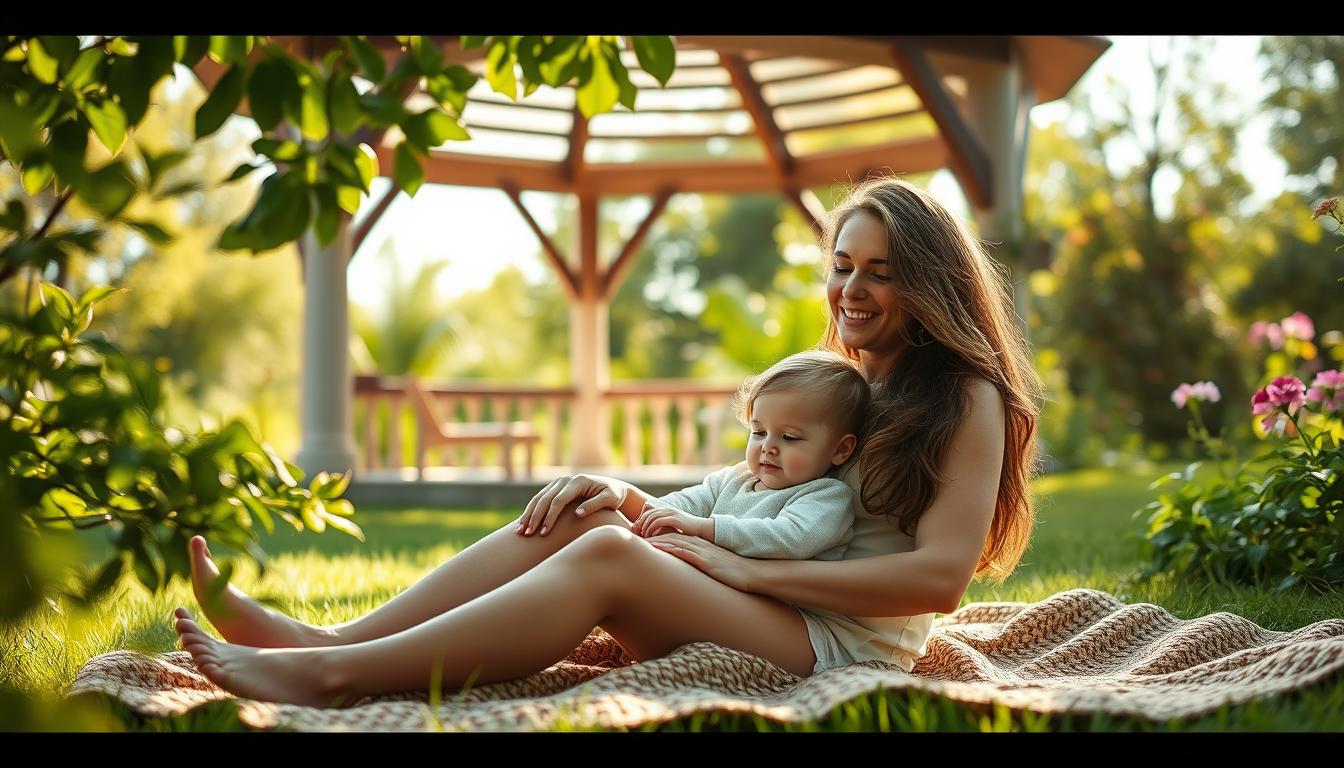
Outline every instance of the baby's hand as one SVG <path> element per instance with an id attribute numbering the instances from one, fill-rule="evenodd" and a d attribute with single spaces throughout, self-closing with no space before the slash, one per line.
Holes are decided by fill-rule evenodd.
<path id="1" fill-rule="evenodd" d="M 677 532 L 703 538 L 703 526 L 709 521 L 670 507 L 656 507 L 646 503 L 644 510 L 632 525 L 632 530 L 640 536 L 647 538 L 668 532 Z"/>

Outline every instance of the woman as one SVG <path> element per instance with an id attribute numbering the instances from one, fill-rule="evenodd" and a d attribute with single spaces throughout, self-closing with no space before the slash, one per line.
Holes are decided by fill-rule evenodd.
<path id="1" fill-rule="evenodd" d="M 862 455 L 844 475 L 856 490 L 855 537 L 840 562 L 746 559 L 698 538 L 671 533 L 643 539 L 631 531 L 648 495 L 613 478 L 579 475 L 554 480 L 532 499 L 515 525 L 494 531 L 370 614 L 338 626 L 314 627 L 264 608 L 231 586 L 215 601 L 206 600 L 215 569 L 203 539 L 191 541 L 196 597 L 228 643 L 213 640 L 179 607 L 175 624 L 183 645 L 210 680 L 242 697 L 322 706 L 366 696 L 425 687 L 437 665 L 445 688 L 521 677 L 562 660 L 598 624 L 637 659 L 657 658 L 688 642 L 709 641 L 758 655 L 801 677 L 836 664 L 881 657 L 909 670 L 924 649 L 934 613 L 956 610 L 973 576 L 986 573 L 1000 581 L 1017 566 L 1033 525 L 1028 483 L 1034 469 L 1039 390 L 1025 341 L 1013 321 L 1011 295 L 1004 273 L 963 226 L 925 191 L 899 179 L 881 178 L 860 183 L 830 217 L 822 244 L 827 262 L 828 325 L 823 345 L 855 359 L 874 392 Z"/>

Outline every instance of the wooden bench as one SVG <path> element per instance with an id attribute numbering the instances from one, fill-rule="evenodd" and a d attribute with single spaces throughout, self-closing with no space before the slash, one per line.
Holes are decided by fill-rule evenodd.
<path id="1" fill-rule="evenodd" d="M 495 443 L 500 446 L 502 463 L 506 479 L 513 480 L 512 447 L 520 443 L 525 449 L 525 464 L 524 477 L 530 477 L 533 469 L 533 448 L 541 439 L 531 423 L 523 421 L 458 423 L 440 418 L 432 398 L 414 377 L 406 377 L 406 385 L 415 405 L 419 422 L 416 453 L 417 478 L 423 478 L 426 452 L 430 447 Z"/>

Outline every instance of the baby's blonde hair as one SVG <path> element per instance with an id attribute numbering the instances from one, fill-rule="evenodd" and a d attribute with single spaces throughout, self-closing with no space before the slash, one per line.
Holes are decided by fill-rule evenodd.
<path id="1" fill-rule="evenodd" d="M 861 438 L 870 398 L 870 387 L 853 362 L 841 355 L 827 350 L 810 350 L 785 357 L 759 375 L 747 379 L 739 388 L 733 400 L 734 413 L 743 425 L 748 425 L 752 417 L 752 407 L 756 399 L 765 392 L 785 390 L 805 390 L 828 403 L 826 410 L 827 420 L 835 435 L 853 434 Z"/>

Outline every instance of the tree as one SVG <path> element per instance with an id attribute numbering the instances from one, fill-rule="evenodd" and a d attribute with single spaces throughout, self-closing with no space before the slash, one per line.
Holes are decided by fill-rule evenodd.
<path id="1" fill-rule="evenodd" d="M 311 226 L 323 243 L 335 237 L 342 216 L 356 211 L 378 167 L 367 141 L 395 126 L 405 137 L 397 146 L 394 178 L 409 195 L 424 181 L 419 159 L 445 141 L 469 138 L 458 119 L 476 77 L 459 65 L 444 66 L 440 47 L 427 37 L 398 37 L 401 50 L 391 66 L 366 38 L 342 36 L 317 64 L 265 38 L 248 36 L 6 37 L 0 40 L 0 161 L 17 171 L 27 197 L 7 201 L 0 212 L 0 284 L 24 270 L 63 273 L 70 257 L 95 252 L 109 225 L 127 225 L 158 245 L 172 240 L 163 225 L 127 214 L 139 193 L 162 200 L 198 189 L 199 182 L 168 183 L 169 172 L 188 158 L 185 151 L 155 151 L 134 139 L 155 87 L 165 77 L 209 58 L 227 69 L 194 116 L 194 140 L 208 138 L 243 104 L 265 135 L 252 144 L 264 162 L 242 164 L 228 182 L 273 165 L 248 213 L 222 231 L 218 248 L 262 252 L 295 241 Z M 359 535 L 340 496 L 348 479 L 319 475 L 307 489 L 297 483 L 303 477 L 238 421 L 198 435 L 185 435 L 162 424 L 160 372 L 89 330 L 95 305 L 113 291 L 100 287 L 77 297 L 48 283 L 0 320 L 0 447 L 7 463 L 0 475 L 0 538 L 7 549 L 0 586 L 0 622 L 29 611 L 51 587 L 83 600 L 98 599 L 130 564 L 147 588 L 160 590 L 174 574 L 186 576 L 185 536 L 203 532 L 246 551 L 264 565 L 252 519 L 271 525 L 271 512 L 319 531 L 328 525 Z M 635 104 L 636 92 L 619 57 L 620 37 L 464 37 L 464 48 L 487 48 L 487 78 L 494 89 L 515 98 L 540 86 L 577 82 L 579 108 L 586 115 Z M 31 544 L 62 532 L 105 524 L 116 528 L 116 554 L 72 592 L 37 566 Z M 640 64 L 665 85 L 675 64 L 670 38 L 632 38 Z M 435 104 L 415 113 L 402 104 L 407 92 L 422 79 Z M 56 226 L 64 210 L 85 207 L 95 219 Z M 361 94 L 355 76 L 372 84 Z"/>

